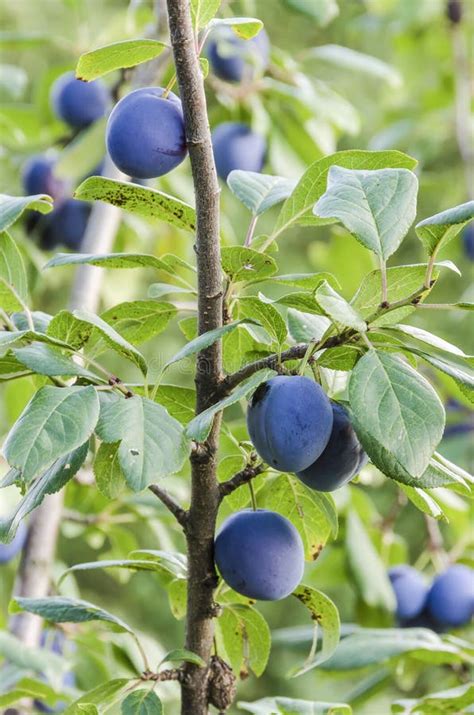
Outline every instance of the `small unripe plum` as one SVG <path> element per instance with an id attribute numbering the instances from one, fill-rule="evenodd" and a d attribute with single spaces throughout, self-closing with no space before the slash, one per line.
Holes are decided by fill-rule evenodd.
<path id="1" fill-rule="evenodd" d="M 254 37 L 248 40 L 238 37 L 230 27 L 223 26 L 214 30 L 209 39 L 207 53 L 214 74 L 221 79 L 231 82 L 239 82 L 244 79 L 251 80 L 265 71 L 268 67 L 270 54 L 270 43 L 267 33 L 263 29 Z"/>
<path id="2" fill-rule="evenodd" d="M 455 564 L 447 569 L 435 578 L 428 595 L 427 607 L 434 620 L 443 626 L 452 627 L 458 627 L 469 623 L 474 614 L 474 570 L 463 564 Z"/>
<path id="3" fill-rule="evenodd" d="M 27 536 L 27 529 L 26 525 L 22 520 L 18 527 L 15 535 L 11 542 L 6 544 L 0 544 L 0 565 L 6 564 L 16 557 L 22 549 L 25 543 Z"/>
<path id="4" fill-rule="evenodd" d="M 396 616 L 401 621 L 405 621 L 417 618 L 423 611 L 426 601 L 428 592 L 428 588 L 422 575 L 419 571 L 408 565 L 399 565 L 389 569 L 388 574 L 396 599 Z"/>
<path id="5" fill-rule="evenodd" d="M 35 155 L 30 158 L 23 167 L 22 178 L 23 187 L 27 195 L 47 194 L 56 200 L 60 200 L 64 195 L 67 187 L 65 182 L 54 176 L 54 160 L 50 157 L 43 155 Z"/>
<path id="6" fill-rule="evenodd" d="M 40 238 L 40 246 L 45 250 L 50 250 L 60 245 L 63 245 L 75 251 L 79 250 L 84 235 L 91 210 L 90 205 L 86 203 L 72 199 L 67 199 L 49 214 L 43 217 L 38 226 Z"/>
<path id="7" fill-rule="evenodd" d="M 135 90 L 121 99 L 114 108 L 108 120 L 106 135 L 107 148 L 115 165 L 126 174 L 141 179 L 155 178 L 168 173 L 183 161 L 187 153 L 187 148 L 183 113 L 180 99 L 171 92 L 163 99 L 164 88 L 148 87 Z"/>
<path id="8" fill-rule="evenodd" d="M 265 162 L 266 150 L 266 141 L 264 137 L 251 130 L 251 128 L 245 124 L 233 122 L 226 122 L 217 126 L 212 135 L 213 152 L 218 176 L 225 181 L 230 172 L 236 169 L 260 173 Z"/>
<path id="9" fill-rule="evenodd" d="M 470 223 L 463 229 L 462 234 L 463 244 L 464 248 L 464 252 L 466 256 L 470 261 L 474 261 L 474 223 Z"/>
<path id="10" fill-rule="evenodd" d="M 327 446 L 317 460 L 306 469 L 297 474 L 301 481 L 311 488 L 319 491 L 330 492 L 340 487 L 352 479 L 366 463 L 368 459 L 361 445 L 353 428 L 348 412 L 342 405 L 332 402 L 333 418 L 333 428 Z"/>
<path id="11" fill-rule="evenodd" d="M 253 395 L 247 411 L 247 424 L 250 437 L 259 455 L 271 466 L 280 471 L 299 472 L 305 469 L 319 457 L 327 445 L 333 425 L 333 414 L 330 401 L 320 386 L 315 381 L 303 376 L 276 376 L 259 386 Z"/>
<path id="12" fill-rule="evenodd" d="M 217 535 L 215 542 L 215 561 L 224 581 L 237 592 L 249 598 L 272 601 L 282 599 L 292 593 L 302 579 L 304 568 L 304 549 L 300 535 L 292 523 L 281 515 L 268 510 L 258 509 L 241 511 L 233 514 L 225 521 Z"/>
<path id="13" fill-rule="evenodd" d="M 79 128 L 86 127 L 105 115 L 110 104 L 111 98 L 108 88 L 99 80 L 88 82 L 76 79 L 73 71 L 60 76 L 54 83 L 51 92 L 51 100 L 53 111 L 59 118 L 72 127 Z"/>

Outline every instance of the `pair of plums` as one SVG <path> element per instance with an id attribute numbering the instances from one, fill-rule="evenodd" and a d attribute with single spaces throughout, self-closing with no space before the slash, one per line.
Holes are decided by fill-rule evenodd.
<path id="1" fill-rule="evenodd" d="M 438 630 L 447 628 L 460 627 L 469 623 L 474 615 L 474 570 L 463 564 L 453 564 L 435 577 L 431 585 L 428 585 L 423 575 L 416 569 L 407 565 L 401 565 L 391 568 L 388 574 L 395 594 L 397 606 L 396 615 L 399 622 L 403 627 L 423 626 Z"/>
<path id="2" fill-rule="evenodd" d="M 277 471 L 294 472 L 308 487 L 321 491 L 332 491 L 351 480 L 366 462 L 367 458 L 351 424 L 348 412 L 341 405 L 330 401 L 320 386 L 305 376 L 278 376 L 262 384 L 253 395 L 247 413 L 248 430 L 253 444 L 261 458 Z M 224 522 L 215 539 L 215 561 L 225 582 L 239 593 L 249 598 L 263 600 L 278 600 L 292 593 L 301 580 L 304 569 L 304 549 L 300 535 L 292 523 L 279 514 L 268 510 L 257 509 L 237 512 Z"/>

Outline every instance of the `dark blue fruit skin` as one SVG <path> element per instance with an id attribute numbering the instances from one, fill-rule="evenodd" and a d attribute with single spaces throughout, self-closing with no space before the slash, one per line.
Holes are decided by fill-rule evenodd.
<path id="1" fill-rule="evenodd" d="M 58 655 L 62 655 L 66 641 L 63 632 L 57 629 L 52 630 L 46 629 L 41 633 L 40 648 L 46 648 L 50 651 Z M 34 702 L 35 708 L 38 712 L 49 713 L 59 713 L 63 712 L 66 706 L 66 702 L 59 701 L 53 709 L 36 700 Z M 62 686 L 65 688 L 74 688 L 76 684 L 74 672 L 70 671 L 63 676 Z"/>
<path id="2" fill-rule="evenodd" d="M 267 146 L 265 138 L 254 132 L 245 124 L 233 122 L 226 122 L 217 126 L 212 135 L 212 142 L 217 172 L 220 178 L 225 181 L 230 172 L 237 169 L 256 172 L 260 172 L 264 166 Z"/>
<path id="3" fill-rule="evenodd" d="M 264 72 L 268 66 L 270 54 L 270 44 L 268 36 L 265 30 L 261 30 L 258 35 L 249 40 L 240 39 L 230 27 L 221 27 L 212 33 L 208 42 L 207 54 L 213 73 L 221 79 L 231 82 L 239 82 L 243 79 L 251 80 L 257 75 Z"/>
<path id="4" fill-rule="evenodd" d="M 51 92 L 51 102 L 52 108 L 57 117 L 72 127 L 77 128 L 84 128 L 105 115 L 110 105 L 111 101 L 109 90 L 100 80 L 85 82 L 75 78 L 74 72 L 69 72 L 59 77 L 53 84 Z"/>
<path id="5" fill-rule="evenodd" d="M 224 581 L 237 592 L 251 599 L 274 601 L 285 598 L 295 589 L 302 579 L 304 568 L 304 551 L 302 542 L 298 532 L 291 522 L 275 512 L 260 509 L 255 511 L 247 510 L 235 513 L 226 520 L 217 535 L 215 542 L 215 561 Z"/>
<path id="6" fill-rule="evenodd" d="M 67 199 L 49 214 L 43 217 L 39 225 L 40 245 L 44 250 L 51 250 L 59 245 L 63 245 L 72 250 L 79 251 L 86 228 L 91 209 L 90 205 L 86 203 L 72 199 Z"/>
<path id="7" fill-rule="evenodd" d="M 396 613 L 397 618 L 401 621 L 406 621 L 415 619 L 421 615 L 424 609 L 426 603 L 428 592 L 428 588 L 421 573 L 411 566 L 405 565 L 400 565 L 392 568 L 387 572 L 395 594 L 397 604 Z"/>
<path id="8" fill-rule="evenodd" d="M 54 159 L 42 155 L 35 155 L 30 158 L 23 167 L 22 178 L 23 187 L 27 195 L 47 194 L 55 200 L 59 200 L 63 198 L 67 187 L 63 181 L 54 176 Z"/>
<path id="9" fill-rule="evenodd" d="M 271 466 L 279 471 L 298 472 L 304 470 L 317 459 L 326 447 L 331 433 L 333 422 L 333 413 L 329 399 L 318 384 L 309 378 L 301 376 L 277 376 L 262 384 L 253 395 L 247 411 L 247 424 L 250 437 L 259 455 Z"/>
<path id="10" fill-rule="evenodd" d="M 462 234 L 465 255 L 470 261 L 474 261 L 474 223 L 470 223 L 463 229 Z"/>
<path id="11" fill-rule="evenodd" d="M 331 492 L 348 482 L 356 475 L 367 462 L 368 458 L 362 447 L 352 426 L 348 412 L 342 405 L 332 402 L 333 418 L 332 432 L 325 450 L 315 462 L 297 475 L 308 487 L 318 491 Z"/>
<path id="12" fill-rule="evenodd" d="M 10 543 L 6 544 L 0 544 L 0 566 L 6 564 L 16 557 L 22 549 L 25 543 L 27 536 L 27 528 L 25 522 L 20 522 L 16 534 Z"/>
<path id="13" fill-rule="evenodd" d="M 141 179 L 155 178 L 168 173 L 183 161 L 187 153 L 184 120 L 181 102 L 177 96 L 170 92 L 166 99 L 161 98 L 165 89 L 157 87 L 149 87 L 133 91 L 120 100 L 113 110 L 108 121 L 106 135 L 107 148 L 115 165 L 126 174 Z"/>
<path id="14" fill-rule="evenodd" d="M 474 614 L 474 570 L 463 564 L 455 564 L 436 577 L 429 592 L 427 602 L 427 608 L 434 620 L 442 626 L 453 627 L 458 627 L 469 623 Z"/>

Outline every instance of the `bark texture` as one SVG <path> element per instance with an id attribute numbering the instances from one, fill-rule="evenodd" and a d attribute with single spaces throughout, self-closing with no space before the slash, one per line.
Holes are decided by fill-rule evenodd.
<path id="1" fill-rule="evenodd" d="M 200 334 L 222 326 L 222 285 L 219 238 L 219 189 L 213 155 L 203 80 L 196 49 L 197 43 L 192 25 L 189 0 L 167 0 L 171 41 L 185 120 L 187 140 L 195 190 L 197 221 L 196 244 L 198 279 L 198 328 Z M 189 570 L 186 636 L 186 648 L 196 653 L 209 663 L 213 641 L 214 591 L 217 579 L 214 566 L 213 547 L 216 519 L 220 496 L 216 475 L 216 458 L 220 420 L 216 419 L 204 448 L 194 452 L 191 458 L 192 468 L 191 502 L 186 525 Z M 197 413 L 201 412 L 216 400 L 221 376 L 221 346 L 218 342 L 198 354 L 196 373 Z M 182 715 L 208 715 L 208 671 L 187 663 L 182 686 Z"/>

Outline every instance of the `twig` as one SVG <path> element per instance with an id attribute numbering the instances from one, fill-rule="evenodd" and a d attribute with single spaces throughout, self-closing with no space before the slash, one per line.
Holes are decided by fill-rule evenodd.
<path id="1" fill-rule="evenodd" d="M 256 466 L 248 465 L 242 470 L 236 474 L 230 479 L 220 484 L 219 488 L 220 494 L 220 498 L 222 499 L 235 491 L 235 490 L 248 483 L 260 474 L 264 472 L 268 467 L 262 463 Z"/>
<path id="2" fill-rule="evenodd" d="M 160 499 L 160 500 L 176 519 L 180 525 L 184 528 L 186 527 L 188 512 L 181 507 L 168 492 L 156 484 L 149 485 L 149 490 Z"/>
<path id="3" fill-rule="evenodd" d="M 146 682 L 150 681 L 154 682 L 177 681 L 181 681 L 183 677 L 183 671 L 179 669 L 168 669 L 162 671 L 158 673 L 146 672 L 142 674 L 141 680 Z"/>

